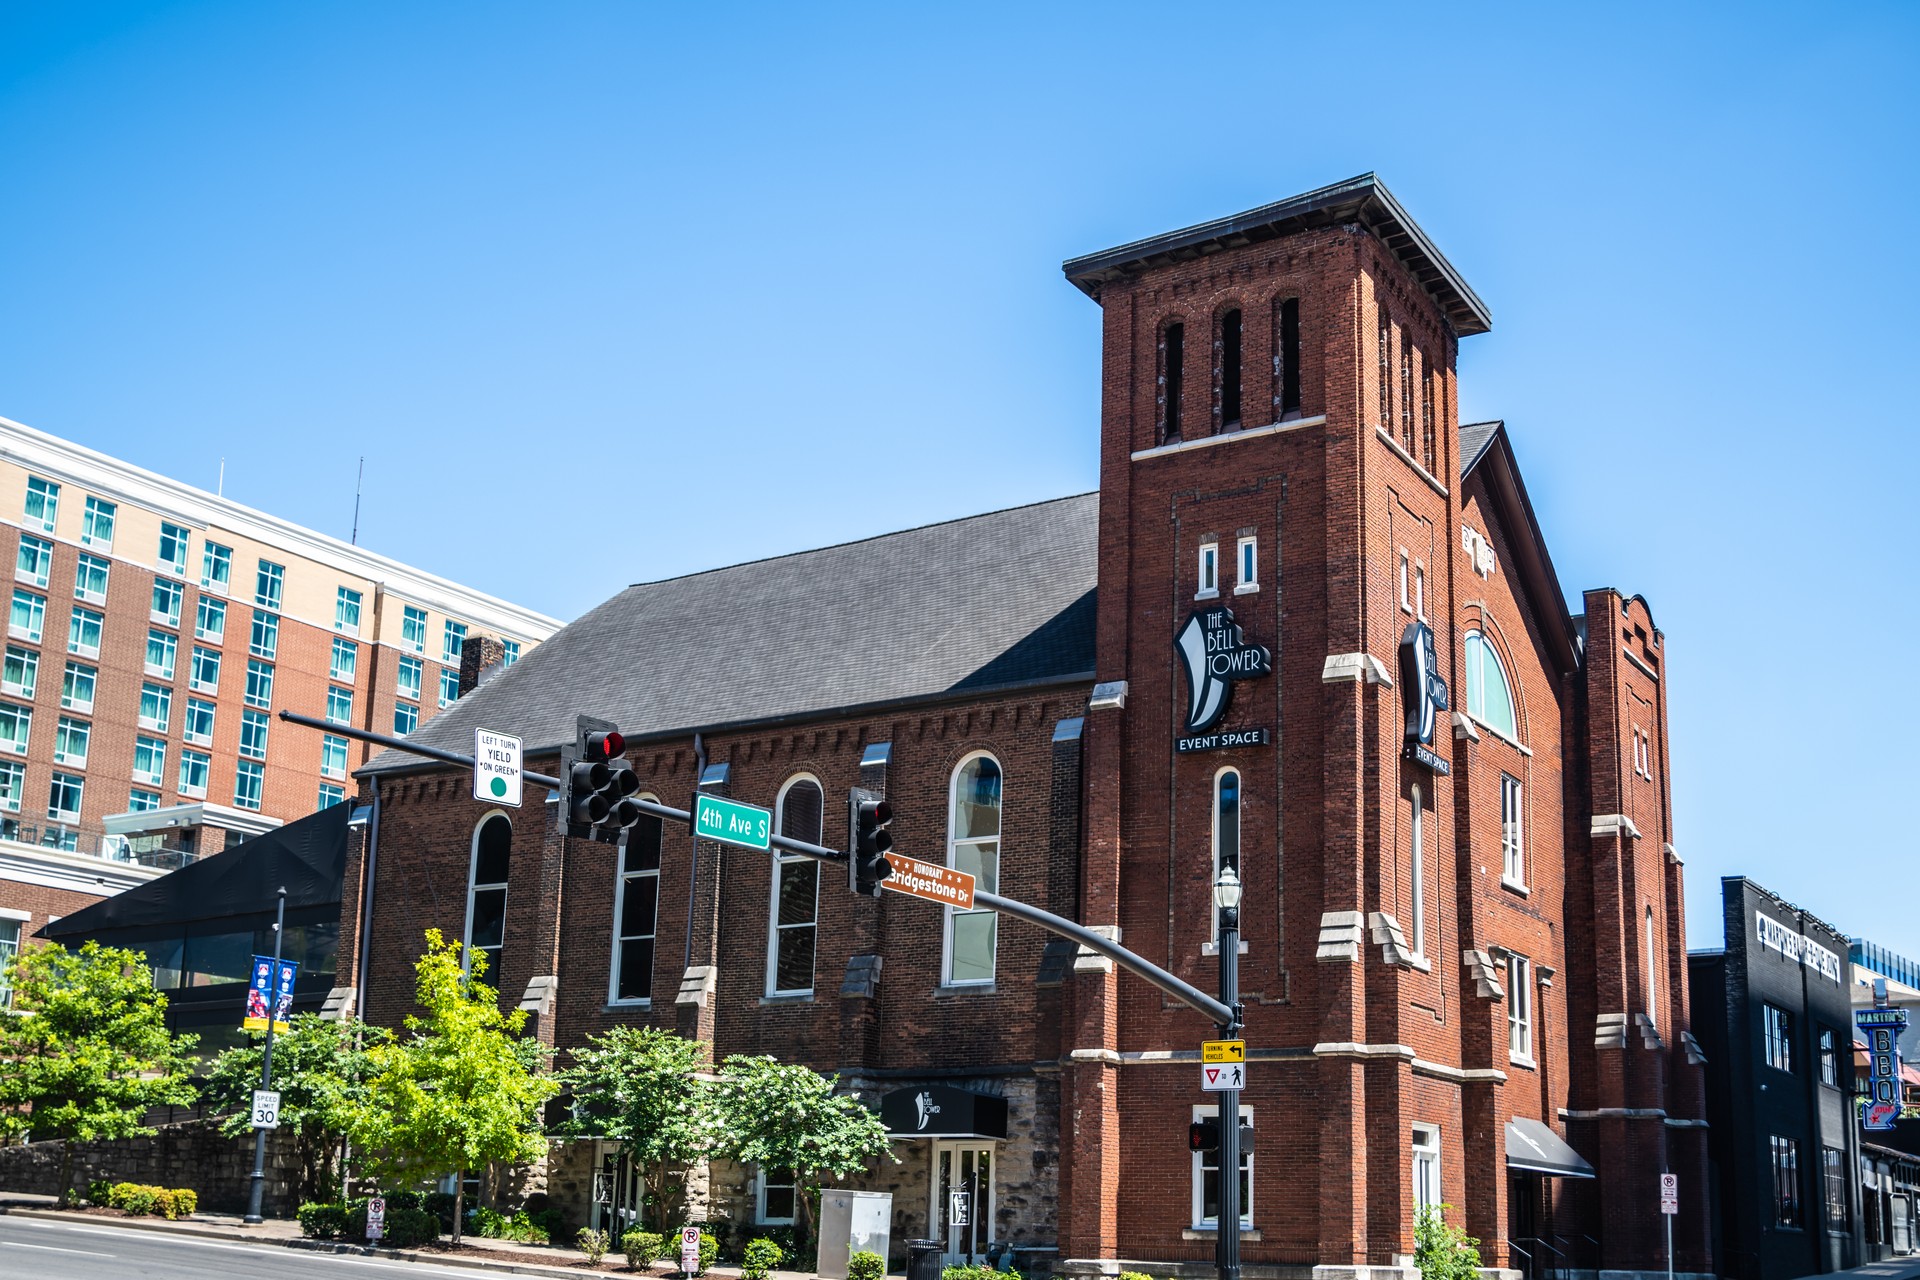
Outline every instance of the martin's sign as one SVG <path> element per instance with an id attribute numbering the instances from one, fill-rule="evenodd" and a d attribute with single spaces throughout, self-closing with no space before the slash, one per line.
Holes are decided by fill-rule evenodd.
<path id="1" fill-rule="evenodd" d="M 1187 679 L 1189 694 L 1185 731 L 1175 744 L 1180 751 L 1204 750 L 1233 745 L 1245 745 L 1268 740 L 1266 729 L 1232 733 L 1210 734 L 1228 710 L 1233 682 L 1271 674 L 1271 655 L 1267 648 L 1247 642 L 1229 607 L 1216 606 L 1194 611 L 1175 638 L 1175 650 Z"/>
<path id="2" fill-rule="evenodd" d="M 1448 709 L 1448 688 L 1438 671 L 1434 635 L 1426 622 L 1416 621 L 1406 628 L 1399 647 L 1399 665 L 1405 711 L 1405 757 L 1423 763 L 1437 774 L 1450 774 L 1449 763 L 1431 749 L 1439 713 Z"/>

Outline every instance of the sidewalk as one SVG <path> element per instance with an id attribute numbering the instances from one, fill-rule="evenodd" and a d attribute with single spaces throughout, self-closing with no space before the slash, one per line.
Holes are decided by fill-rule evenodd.
<path id="1" fill-rule="evenodd" d="M 1867 1264 L 1854 1268 L 1827 1274 L 1836 1277 L 1859 1278 L 1863 1280 L 1920 1280 L 1920 1254 Z"/>

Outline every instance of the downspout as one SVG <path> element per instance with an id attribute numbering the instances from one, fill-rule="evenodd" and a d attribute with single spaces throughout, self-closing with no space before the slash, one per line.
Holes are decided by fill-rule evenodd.
<path id="1" fill-rule="evenodd" d="M 690 862 L 690 873 L 684 955 L 682 971 L 683 975 L 691 968 L 691 957 L 697 896 L 698 859 L 700 842 L 697 836 L 692 840 L 692 856 Z M 697 732 L 694 737 L 696 793 L 705 774 L 707 763 L 707 757 L 703 736 Z"/>

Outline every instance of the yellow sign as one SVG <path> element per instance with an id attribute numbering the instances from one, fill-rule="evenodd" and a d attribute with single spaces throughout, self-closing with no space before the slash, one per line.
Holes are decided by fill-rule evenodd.
<path id="1" fill-rule="evenodd" d="M 1240 1040 L 1210 1041 L 1202 1043 L 1203 1063 L 1235 1063 L 1244 1062 L 1246 1057 L 1245 1041 Z"/>

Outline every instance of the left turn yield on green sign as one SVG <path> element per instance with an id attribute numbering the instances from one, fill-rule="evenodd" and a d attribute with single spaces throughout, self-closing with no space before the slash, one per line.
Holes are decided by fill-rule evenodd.
<path id="1" fill-rule="evenodd" d="M 475 732 L 473 783 L 473 798 L 483 802 L 520 808 L 522 801 L 522 740 L 517 737 L 476 727 Z"/>

